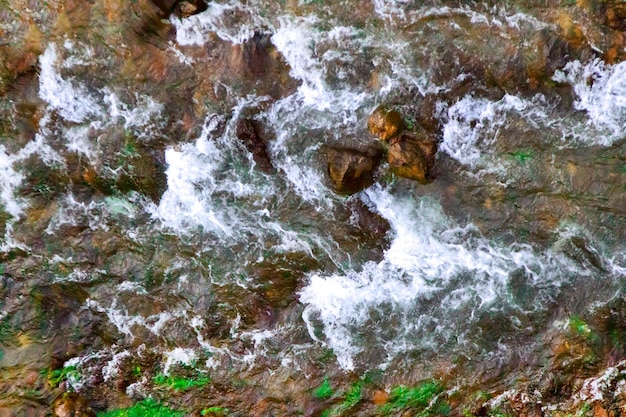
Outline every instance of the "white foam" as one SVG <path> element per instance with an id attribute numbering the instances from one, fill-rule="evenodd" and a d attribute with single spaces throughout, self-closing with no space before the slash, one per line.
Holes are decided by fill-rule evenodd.
<path id="1" fill-rule="evenodd" d="M 375 13 L 381 17 L 388 20 L 393 21 L 397 19 L 402 20 L 406 20 L 406 15 L 405 10 L 412 2 L 409 0 L 374 0 L 373 3 L 374 3 Z"/>
<path id="2" fill-rule="evenodd" d="M 585 64 L 575 61 L 568 63 L 562 71 L 556 71 L 553 77 L 555 81 L 568 83 L 572 85 L 577 96 L 574 107 L 579 110 L 586 112 L 588 119 L 587 126 L 593 126 L 598 131 L 591 134 L 581 134 L 578 139 L 586 143 L 607 146 L 618 140 L 622 139 L 626 133 L 626 61 L 615 65 L 609 65 L 597 58 Z"/>
<path id="3" fill-rule="evenodd" d="M 60 155 L 46 143 L 41 135 L 37 134 L 34 140 L 30 141 L 19 151 L 15 154 L 9 154 L 4 146 L 0 143 L 0 204 L 4 205 L 4 210 L 13 217 L 13 221 L 17 220 L 23 213 L 28 204 L 25 199 L 17 196 L 16 193 L 25 177 L 21 172 L 17 171 L 14 166 L 18 163 L 25 160 L 33 155 L 38 155 L 44 163 L 52 163 L 61 161 Z"/>
<path id="4" fill-rule="evenodd" d="M 218 188 L 215 177 L 224 156 L 213 142 L 209 142 L 206 138 L 201 138 L 193 145 L 183 145 L 180 150 L 168 149 L 165 153 L 165 157 L 168 167 L 166 171 L 168 187 L 153 215 L 160 220 L 167 226 L 182 232 L 201 225 L 205 230 L 226 236 L 232 236 L 234 232 L 231 220 L 223 217 L 219 210 L 213 208 L 211 204 L 211 196 Z"/>
<path id="5" fill-rule="evenodd" d="M 183 310 L 178 309 L 171 311 L 164 311 L 147 316 L 129 314 L 127 310 L 123 307 L 118 306 L 118 300 L 117 298 L 112 301 L 108 307 L 103 307 L 101 303 L 93 299 L 89 299 L 85 302 L 87 307 L 106 314 L 109 320 L 117 329 L 122 334 L 128 337 L 130 340 L 134 340 L 135 336 L 133 332 L 133 326 L 139 326 L 144 327 L 155 335 L 159 336 L 164 327 L 173 320 L 187 317 L 187 312 Z"/>
<path id="6" fill-rule="evenodd" d="M 51 235 L 57 233 L 60 227 L 65 226 L 75 226 L 86 223 L 90 229 L 95 230 L 101 229 L 105 231 L 109 230 L 109 225 L 103 219 L 103 215 L 106 211 L 106 204 L 102 202 L 92 201 L 87 204 L 76 199 L 72 193 L 66 195 L 60 202 L 57 210 L 51 218 L 45 232 Z"/>
<path id="7" fill-rule="evenodd" d="M 104 381 L 108 381 L 115 377 L 119 374 L 120 366 L 125 358 L 132 356 L 131 352 L 128 350 L 122 350 L 121 352 L 115 353 L 114 352 L 113 356 L 102 369 L 102 375 Z M 115 349 L 115 346 L 111 347 Z"/>
<path id="8" fill-rule="evenodd" d="M 462 164 L 472 169 L 484 169 L 490 172 L 505 173 L 505 167 L 501 159 L 495 155 L 494 146 L 499 139 L 499 135 L 506 134 L 507 126 L 515 122 L 515 118 L 523 118 L 530 128 L 542 132 L 542 140 L 549 142 L 552 138 L 548 133 L 556 122 L 549 117 L 552 106 L 546 101 L 545 96 L 537 95 L 531 99 L 525 99 L 514 95 L 506 94 L 503 98 L 497 101 L 467 95 L 453 105 L 448 108 L 443 129 L 443 139 L 440 149 Z"/>
<path id="9" fill-rule="evenodd" d="M 56 45 L 51 42 L 40 57 L 39 94 L 40 98 L 47 102 L 50 107 L 55 110 L 65 119 L 72 122 L 79 123 L 93 117 L 98 117 L 102 115 L 102 108 L 90 95 L 85 87 L 79 84 L 66 80 L 57 72 L 56 67 L 59 58 Z"/>
<path id="10" fill-rule="evenodd" d="M 506 302 L 505 288 L 511 271 L 522 268 L 533 280 L 541 279 L 544 285 L 557 285 L 558 277 L 551 272 L 555 267 L 555 260 L 549 255 L 539 256 L 528 246 L 499 247 L 481 236 L 473 225 L 459 226 L 446 217 L 436 203 L 424 198 L 416 204 L 413 200 L 394 196 L 384 190 L 373 188 L 366 192 L 378 213 L 389 221 L 394 234 L 393 242 L 380 263 L 367 262 L 360 271 L 350 271 L 346 275 L 336 274 L 330 276 L 317 273 L 311 275 L 308 284 L 300 294 L 300 301 L 307 305 L 303 316 L 308 326 L 311 337 L 317 340 L 316 323 L 321 323 L 325 338 L 319 339 L 333 348 L 339 363 L 344 369 L 354 369 L 355 359 L 364 348 L 352 337 L 370 318 L 370 311 L 388 305 L 402 323 L 393 323 L 398 333 L 390 340 L 367 341 L 383 345 L 389 359 L 400 353 L 418 345 L 427 346 L 439 337 L 446 339 L 453 332 L 462 332 L 455 323 L 445 321 L 447 316 L 457 309 L 479 310 L 497 302 Z M 440 314 L 431 311 L 432 317 L 410 316 L 410 310 L 436 293 L 440 299 Z M 464 274 L 472 275 L 472 281 L 458 288 L 454 280 Z M 385 323 L 376 323 L 376 330 L 370 328 L 368 332 L 384 331 Z M 435 322 L 438 330 L 430 334 L 424 330 Z M 541 277 L 533 271 L 538 268 L 543 271 Z"/>
<path id="11" fill-rule="evenodd" d="M 107 89 L 104 89 L 104 103 L 109 106 L 108 113 L 110 118 L 120 118 L 124 119 L 124 128 L 133 133 L 139 140 L 149 140 L 160 127 L 159 118 L 164 106 L 148 96 L 135 95 L 135 104 L 131 106 L 119 99 L 115 93 Z"/>
<path id="12" fill-rule="evenodd" d="M 164 375 L 169 375 L 170 368 L 177 364 L 189 365 L 198 358 L 194 350 L 186 348 L 177 347 L 169 351 L 164 353 L 165 358 L 166 358 L 163 371 Z"/>
<path id="13" fill-rule="evenodd" d="M 62 76 L 60 68 L 72 68 L 77 65 L 89 66 L 93 64 L 93 50 L 89 47 L 65 40 L 66 55 L 62 57 L 55 43 L 50 43 L 40 58 L 39 95 L 48 105 L 46 113 L 40 122 L 39 134 L 45 138 L 52 134 L 62 133 L 68 150 L 87 156 L 90 160 L 97 157 L 96 153 L 97 143 L 92 138 L 119 124 L 127 131 L 140 140 L 147 141 L 156 135 L 163 126 L 161 115 L 164 106 L 148 96 L 136 94 L 132 104 L 123 102 L 111 87 L 105 87 L 101 89 L 91 88 L 68 76 Z M 55 111 L 66 123 L 59 123 L 52 125 L 50 111 Z"/>
<path id="14" fill-rule="evenodd" d="M 0 201 L 2 204 L 5 211 L 13 217 L 19 217 L 22 213 L 26 205 L 25 201 L 15 195 L 17 189 L 21 184 L 24 178 L 24 175 L 16 171 L 13 166 L 17 159 L 15 155 L 9 154 L 4 146 L 0 144 Z"/>
<path id="15" fill-rule="evenodd" d="M 622 361 L 617 364 L 604 370 L 603 374 L 597 377 L 589 378 L 583 381 L 583 384 L 579 392 L 574 395 L 574 399 L 576 403 L 583 401 L 587 402 L 604 401 L 606 394 L 610 395 L 614 395 L 612 384 L 617 378 L 622 379 L 626 374 L 626 361 Z"/>
<path id="16" fill-rule="evenodd" d="M 193 45 L 204 45 L 210 34 L 215 34 L 221 39 L 236 44 L 243 43 L 254 35 L 255 28 L 267 26 L 267 22 L 256 13 L 237 0 L 226 3 L 211 2 L 207 10 L 201 13 L 182 19 L 172 14 L 170 20 L 176 29 L 176 39 L 177 43 L 184 46 Z"/>

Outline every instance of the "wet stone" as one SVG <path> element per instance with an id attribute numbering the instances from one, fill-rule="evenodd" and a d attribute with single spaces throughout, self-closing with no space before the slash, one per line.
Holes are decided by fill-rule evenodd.
<path id="1" fill-rule="evenodd" d="M 406 178 L 416 180 L 422 183 L 427 183 L 428 162 L 425 155 L 417 139 L 408 135 L 404 135 L 392 143 L 388 151 L 388 162 L 392 171 L 397 175 Z"/>
<path id="2" fill-rule="evenodd" d="M 606 24 L 611 28 L 617 30 L 626 30 L 626 5 L 623 1 L 617 0 L 613 0 L 608 2 L 605 13 L 606 19 Z"/>
<path id="3" fill-rule="evenodd" d="M 76 393 L 70 392 L 66 392 L 55 400 L 52 406 L 52 417 L 95 417 L 96 414 L 89 404 L 88 400 Z"/>
<path id="4" fill-rule="evenodd" d="M 258 95 L 267 95 L 275 99 L 286 97 L 294 92 L 299 83 L 290 76 L 290 68 L 280 53 L 273 44 L 271 40 L 272 34 L 258 29 L 251 38 L 240 44 L 235 45 L 227 44 L 218 44 L 209 51 L 210 63 L 209 71 L 217 76 L 219 82 L 228 85 L 238 93 L 244 95 L 253 92 Z"/>
<path id="5" fill-rule="evenodd" d="M 404 129 L 404 120 L 402 114 L 395 110 L 391 110 L 379 105 L 370 116 L 368 120 L 368 127 L 369 131 L 383 141 L 388 141 L 401 133 L 402 129 Z"/>
<path id="6" fill-rule="evenodd" d="M 373 147 L 367 152 L 363 152 L 352 149 L 340 148 L 327 148 L 328 168 L 328 173 L 332 184 L 337 192 L 344 194 L 353 194 L 373 184 L 374 182 L 374 172 L 380 161 L 382 154 L 382 148 L 378 147 Z"/>
<path id="7" fill-rule="evenodd" d="M 208 6 L 203 0 L 193 0 L 189 1 L 185 0 L 152 0 L 155 5 L 160 9 L 164 17 L 168 17 L 171 13 L 181 18 L 185 18 L 202 12 L 206 10 Z"/>
<path id="8" fill-rule="evenodd" d="M 236 135 L 242 142 L 246 148 L 252 155 L 255 163 L 263 172 L 271 172 L 273 168 L 267 149 L 266 140 L 260 135 L 261 129 L 258 122 L 254 120 L 246 118 L 238 121 L 236 127 Z"/>

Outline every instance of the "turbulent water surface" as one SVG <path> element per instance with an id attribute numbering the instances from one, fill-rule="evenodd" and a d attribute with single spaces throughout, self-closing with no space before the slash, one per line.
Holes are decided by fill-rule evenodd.
<path id="1" fill-rule="evenodd" d="M 1 366 L 7 381 L 24 379 L 26 371 L 69 369 L 61 388 L 80 392 L 98 412 L 148 397 L 170 399 L 154 379 L 156 375 L 206 375 L 227 389 L 180 400 L 188 411 L 227 404 L 232 412 L 247 416 L 256 402 L 258 415 L 314 414 L 331 405 L 319 403 L 307 409 L 258 407 L 260 397 L 290 403 L 286 396 L 309 392 L 327 378 L 339 385 L 373 374 L 381 391 L 431 378 L 444 381 L 449 394 L 469 388 L 511 397 L 516 381 L 542 379 L 572 325 L 597 336 L 595 360 L 558 371 L 585 379 L 617 363 L 624 355 L 623 342 L 626 271 L 626 62 L 607 60 L 588 16 L 571 4 L 563 9 L 586 26 L 583 47 L 575 44 L 555 9 L 508 3 L 383 1 L 219 1 L 200 14 L 156 22 L 158 36 L 139 24 L 117 31 L 108 6 L 89 6 L 91 23 L 80 27 L 72 13 L 64 31 L 43 32 L 32 71 L 18 77 L 4 91 L 0 145 Z M 367 130 L 367 117 L 380 103 L 398 108 L 410 126 L 430 124 L 439 144 L 433 179 L 428 185 L 393 176 L 383 162 L 373 185 L 351 196 L 337 195 L 327 177 L 324 148 L 338 144 L 358 146 L 375 140 Z M 236 136 L 242 118 L 263 126 L 270 166 L 264 168 Z M 54 397 L 27 387 L 7 391 L 2 400 L 7 410 L 38 410 Z M 21 17 L 4 11 L 3 32 L 12 34 Z M 226 395 L 252 389 L 256 398 L 244 406 Z M 573 394 L 565 390 L 552 401 L 569 400 Z M 565 52 L 553 47 L 556 41 L 570 45 Z"/>

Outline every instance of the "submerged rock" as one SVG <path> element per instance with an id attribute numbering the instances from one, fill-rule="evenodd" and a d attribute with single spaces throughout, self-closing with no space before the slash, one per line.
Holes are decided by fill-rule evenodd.
<path id="1" fill-rule="evenodd" d="M 273 170 L 273 166 L 270 159 L 267 149 L 266 141 L 261 134 L 261 129 L 257 121 L 245 118 L 238 121 L 236 127 L 236 135 L 242 142 L 246 148 L 252 155 L 255 162 L 260 169 L 265 172 L 269 172 Z"/>
<path id="2" fill-rule="evenodd" d="M 254 35 L 243 43 L 235 45 L 223 45 L 224 49 L 211 66 L 220 81 L 228 85 L 244 89 L 239 93 L 246 94 L 253 92 L 259 95 L 268 95 L 274 99 L 278 99 L 292 94 L 300 83 L 290 76 L 290 68 L 279 51 L 275 47 L 271 40 L 273 34 L 259 30 L 255 30 Z"/>
<path id="3" fill-rule="evenodd" d="M 401 133 L 402 129 L 404 129 L 404 122 L 402 114 L 399 112 L 394 110 L 390 110 L 382 106 L 378 106 L 370 116 L 368 122 L 368 127 L 369 131 L 383 141 L 388 141 Z"/>
<path id="4" fill-rule="evenodd" d="M 345 148 L 327 148 L 328 164 L 328 170 L 329 176 L 334 187 L 339 193 L 348 194 L 353 194 L 373 184 L 374 180 L 374 172 L 380 162 L 382 155 L 382 147 L 378 146 L 373 146 L 364 151 Z"/>

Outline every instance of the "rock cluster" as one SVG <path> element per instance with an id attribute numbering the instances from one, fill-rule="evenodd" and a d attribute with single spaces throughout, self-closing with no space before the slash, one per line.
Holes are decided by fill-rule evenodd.
<path id="1" fill-rule="evenodd" d="M 386 155 L 390 170 L 398 176 L 418 181 L 423 184 L 428 182 L 430 173 L 434 167 L 435 155 L 437 151 L 437 141 L 433 138 L 421 127 L 408 129 L 403 116 L 399 111 L 380 106 L 373 111 L 368 120 L 368 130 L 380 140 L 367 145 L 365 150 L 346 147 L 332 147 L 327 150 L 328 170 L 328 175 L 336 191 L 343 194 L 352 194 L 365 188 L 374 183 L 374 173 L 383 157 L 384 149 L 381 143 L 388 143 Z"/>

